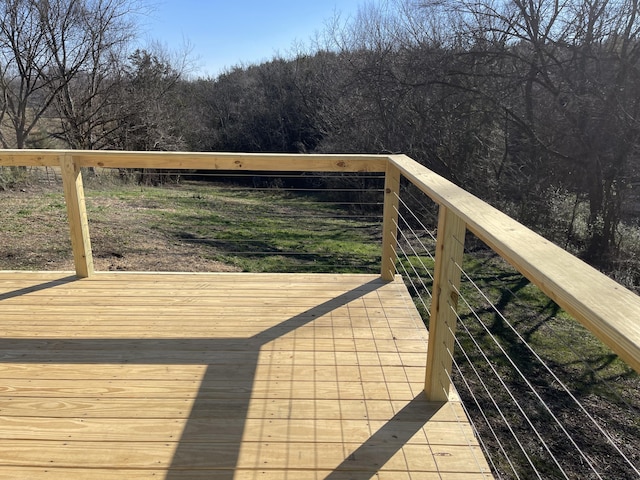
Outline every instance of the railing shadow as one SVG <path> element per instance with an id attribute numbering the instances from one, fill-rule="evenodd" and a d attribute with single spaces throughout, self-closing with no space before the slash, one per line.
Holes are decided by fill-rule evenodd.
<path id="1" fill-rule="evenodd" d="M 425 394 L 421 393 L 408 403 L 396 414 L 367 440 L 363 443 L 326 477 L 325 480 L 345 480 L 344 472 L 349 471 L 349 480 L 364 480 L 372 478 L 388 461 L 392 459 L 413 436 L 433 417 L 444 404 L 428 402 Z M 429 454 L 425 450 L 425 455 Z"/>
<path id="2" fill-rule="evenodd" d="M 320 304 L 248 338 L 135 338 L 131 339 L 93 338 L 70 339 L 58 338 L 0 338 L 0 363 L 77 364 L 134 364 L 208 365 L 165 477 L 169 480 L 181 479 L 191 469 L 216 470 L 216 479 L 232 478 L 237 467 L 261 349 L 268 343 L 307 324 L 376 290 L 387 282 L 374 280 Z M 425 409 L 426 400 L 419 395 L 339 465 L 327 478 L 343 478 L 344 471 L 348 471 L 351 478 L 360 479 L 369 478 L 407 442 L 435 412 L 432 405 Z M 71 282 L 74 276 L 3 294 L 5 299 Z M 219 444 L 202 441 L 218 430 L 220 434 Z M 375 446 L 376 460 L 370 463 L 371 455 L 364 454 Z M 234 368 L 242 369 L 242 375 L 234 375 Z M 176 351 L 180 355 L 166 355 Z M 242 360 L 238 366 L 238 352 Z"/>
<path id="3" fill-rule="evenodd" d="M 14 290 L 1 294 L 0 295 L 0 301 L 1 301 L 44 290 L 69 283 L 76 281 L 77 277 L 75 275 L 71 275 L 66 277 L 23 288 Z"/>

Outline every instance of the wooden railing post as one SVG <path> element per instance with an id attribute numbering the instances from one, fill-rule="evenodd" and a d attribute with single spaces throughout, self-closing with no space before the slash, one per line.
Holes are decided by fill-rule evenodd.
<path id="1" fill-rule="evenodd" d="M 384 192 L 384 199 L 383 222 L 382 228 L 383 232 L 382 245 L 381 276 L 385 281 L 393 281 L 395 274 L 396 250 L 397 246 L 398 216 L 400 185 L 400 170 L 388 161 L 386 170 Z"/>
<path id="2" fill-rule="evenodd" d="M 449 209 L 441 205 L 439 215 L 436 248 L 436 256 L 433 287 L 433 292 L 430 316 L 425 387 L 426 398 L 430 401 L 448 401 L 451 384 L 450 379 L 452 367 L 452 360 L 451 356 L 454 346 L 454 338 L 457 320 L 456 313 L 461 275 L 460 268 L 456 265 L 462 265 L 466 227 L 464 220 Z"/>
<path id="3" fill-rule="evenodd" d="M 67 210 L 76 274 L 79 277 L 89 277 L 94 273 L 94 269 L 87 217 L 82 178 L 80 168 L 74 161 L 71 153 L 66 153 L 60 157 L 60 163 L 62 174 L 63 186 Z"/>

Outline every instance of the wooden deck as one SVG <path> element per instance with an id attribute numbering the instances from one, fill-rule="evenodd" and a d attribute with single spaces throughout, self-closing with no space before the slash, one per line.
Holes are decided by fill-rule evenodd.
<path id="1" fill-rule="evenodd" d="M 103 273 L 77 281 L 72 274 L 0 272 L 0 479 L 292 479 L 429 479 L 472 480 L 492 477 L 459 402 L 427 403 L 423 396 L 427 333 L 400 279 L 388 284 L 371 275 L 223 274 L 155 274 Z"/>

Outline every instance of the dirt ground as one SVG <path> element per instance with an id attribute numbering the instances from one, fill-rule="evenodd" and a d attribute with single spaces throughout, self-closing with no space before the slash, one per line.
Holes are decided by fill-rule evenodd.
<path id="1" fill-rule="evenodd" d="M 95 270 L 100 271 L 169 271 L 204 272 L 237 271 L 236 267 L 208 258 L 202 247 L 196 244 L 183 242 L 170 237 L 164 232 L 150 229 L 143 220 L 144 209 L 138 209 L 127 202 L 114 198 L 87 201 L 94 211 L 89 223 Z M 12 190 L 0 191 L 0 200 L 2 207 L 0 222 L 0 270 L 34 270 L 69 271 L 74 269 L 70 240 L 63 195 L 59 189 L 36 186 Z"/>

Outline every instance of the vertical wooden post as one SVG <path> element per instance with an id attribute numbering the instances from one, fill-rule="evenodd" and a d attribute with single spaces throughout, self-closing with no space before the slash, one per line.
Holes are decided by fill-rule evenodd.
<path id="1" fill-rule="evenodd" d="M 426 398 L 430 401 L 449 401 L 450 379 L 452 367 L 451 353 L 454 347 L 454 337 L 457 321 L 455 309 L 457 309 L 458 299 L 457 291 L 460 285 L 461 271 L 457 265 L 462 265 L 466 228 L 465 221 L 444 206 L 440 206 L 436 247 L 436 257 L 433 288 L 433 293 L 430 316 L 425 387 Z"/>
<path id="2" fill-rule="evenodd" d="M 382 228 L 383 232 L 382 245 L 381 276 L 385 281 L 393 281 L 395 274 L 396 251 L 397 245 L 399 196 L 400 192 L 400 170 L 388 161 L 386 170 L 384 192 L 383 223 Z"/>
<path id="3" fill-rule="evenodd" d="M 70 231 L 76 274 L 79 277 L 89 277 L 94 273 L 94 269 L 87 217 L 82 178 L 80 167 L 76 165 L 70 153 L 66 153 L 60 157 L 60 163 L 62 174 L 63 185 Z"/>

